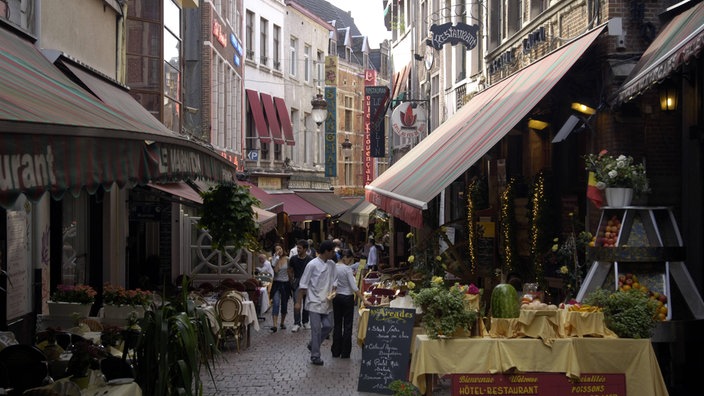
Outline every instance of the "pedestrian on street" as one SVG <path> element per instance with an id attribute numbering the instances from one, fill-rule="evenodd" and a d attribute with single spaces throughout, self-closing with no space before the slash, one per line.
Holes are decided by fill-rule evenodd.
<path id="1" fill-rule="evenodd" d="M 294 309 L 300 309 L 303 295 L 307 298 L 306 304 L 309 314 L 311 329 L 311 339 L 308 345 L 311 352 L 310 361 L 315 365 L 325 364 L 321 358 L 320 347 L 322 342 L 329 334 L 332 329 L 332 298 L 336 288 L 336 264 L 332 259 L 335 255 L 334 250 L 335 246 L 330 239 L 320 243 L 317 257 L 308 263 L 300 280 L 298 292 L 300 296 L 294 305 Z"/>
<path id="2" fill-rule="evenodd" d="M 280 327 L 282 330 L 286 329 L 285 322 L 290 289 L 290 284 L 288 272 L 288 254 L 284 252 L 283 247 L 278 243 L 275 247 L 274 255 L 272 259 L 274 267 L 274 277 L 271 291 L 273 303 L 272 306 L 272 316 L 273 326 L 270 330 L 275 333 L 277 330 L 279 311 L 281 314 L 281 323 Z"/>
<path id="3" fill-rule="evenodd" d="M 359 289 L 355 280 L 351 266 L 355 260 L 353 253 L 350 249 L 345 249 L 341 252 L 342 257 L 336 266 L 337 282 L 336 294 L 333 300 L 333 321 L 334 321 L 332 346 L 331 347 L 332 357 L 349 358 L 352 346 L 352 333 L 355 303 L 355 296 L 356 294 L 360 301 L 365 301 L 363 293 Z"/>
<path id="4" fill-rule="evenodd" d="M 303 296 L 303 301 L 298 301 L 300 296 L 298 291 L 300 280 L 308 263 L 314 258 L 307 254 L 308 248 L 308 243 L 306 239 L 297 240 L 296 248 L 297 254 L 289 259 L 289 278 L 292 279 L 291 286 L 292 294 L 294 298 L 294 324 L 291 329 L 292 332 L 296 332 L 302 327 L 310 330 L 309 317 L 309 313 L 305 306 L 305 296 Z M 300 306 L 297 310 L 296 305 L 297 301 Z"/>
<path id="5" fill-rule="evenodd" d="M 370 271 L 376 271 L 378 267 L 378 252 L 376 244 L 374 238 L 370 236 L 368 240 L 368 247 L 367 245 L 368 251 L 367 256 L 366 269 Z"/>

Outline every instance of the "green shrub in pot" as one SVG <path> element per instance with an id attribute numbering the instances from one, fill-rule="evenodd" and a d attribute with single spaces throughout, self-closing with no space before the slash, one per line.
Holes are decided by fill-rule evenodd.
<path id="1" fill-rule="evenodd" d="M 626 291 L 618 291 L 614 292 L 603 289 L 597 289 L 591 293 L 584 299 L 584 303 L 595 306 L 599 306 L 603 309 L 605 325 L 621 338 L 650 338 L 657 323 L 657 312 L 658 308 L 657 303 L 646 294 L 639 290 L 633 289 Z"/>

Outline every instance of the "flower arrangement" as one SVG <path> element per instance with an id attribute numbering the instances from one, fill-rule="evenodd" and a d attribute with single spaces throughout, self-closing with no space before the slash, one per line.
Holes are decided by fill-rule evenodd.
<path id="1" fill-rule="evenodd" d="M 635 192 L 649 192 L 649 185 L 644 164 L 634 164 L 634 159 L 630 156 L 621 155 L 617 156 L 609 155 L 607 150 L 603 150 L 598 154 L 589 154 L 584 157 L 586 170 L 594 173 L 597 184 L 597 188 L 602 189 L 612 187 L 633 188 Z"/>
<path id="2" fill-rule="evenodd" d="M 69 302 L 74 303 L 89 304 L 94 302 L 97 293 L 91 286 L 80 284 L 74 285 L 58 284 L 55 292 L 51 296 L 51 300 L 55 302 Z"/>
<path id="3" fill-rule="evenodd" d="M 423 319 L 422 324 L 430 338 L 451 336 L 459 329 L 469 329 L 477 320 L 478 310 L 470 309 L 465 302 L 465 295 L 470 287 L 456 283 L 450 287 L 445 287 L 442 277 L 436 276 L 431 279 L 430 287 L 423 288 L 418 292 L 411 292 L 414 304 L 423 310 Z"/>
<path id="4" fill-rule="evenodd" d="M 388 389 L 392 391 L 394 396 L 420 396 L 421 394 L 419 389 L 411 383 L 407 381 L 399 380 L 395 380 L 388 384 Z"/>
<path id="5" fill-rule="evenodd" d="M 150 291 L 142 290 L 138 288 L 133 290 L 128 290 L 120 286 L 116 286 L 106 283 L 103 288 L 103 302 L 106 304 L 120 305 L 143 306 L 149 304 L 152 299 L 152 294 Z"/>

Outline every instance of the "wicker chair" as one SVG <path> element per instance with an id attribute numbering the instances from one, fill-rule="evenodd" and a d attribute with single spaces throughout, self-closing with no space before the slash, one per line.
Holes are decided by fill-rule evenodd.
<path id="1" fill-rule="evenodd" d="M 234 340 L 239 353 L 240 350 L 240 343 L 246 336 L 246 327 L 243 322 L 242 313 L 242 300 L 234 295 L 227 295 L 220 298 L 216 305 L 216 311 L 221 322 L 221 327 L 218 334 L 219 341 L 224 345 L 227 341 Z"/>

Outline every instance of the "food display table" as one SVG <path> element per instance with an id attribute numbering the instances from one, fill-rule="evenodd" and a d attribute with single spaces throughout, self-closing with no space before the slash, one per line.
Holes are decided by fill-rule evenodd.
<path id="1" fill-rule="evenodd" d="M 563 373 L 570 378 L 577 378 L 583 373 L 625 373 L 628 395 L 651 396 L 660 396 L 668 394 L 650 339 L 593 338 L 556 338 L 550 347 L 539 339 L 523 338 L 510 339 L 480 338 L 430 339 L 427 335 L 417 335 L 411 361 L 409 376 L 411 382 L 425 394 L 428 377 L 433 374 L 474 374 L 521 372 L 536 372 Z M 432 394 L 432 386 L 430 388 L 428 394 Z"/>

